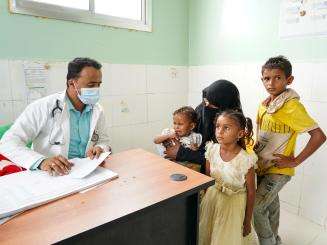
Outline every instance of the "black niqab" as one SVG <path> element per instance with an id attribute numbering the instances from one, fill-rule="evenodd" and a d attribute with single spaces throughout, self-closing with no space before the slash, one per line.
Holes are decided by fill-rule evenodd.
<path id="1" fill-rule="evenodd" d="M 219 80 L 214 82 L 202 91 L 202 97 L 208 99 L 209 103 L 219 108 L 218 109 L 206 107 L 202 102 L 196 109 L 198 116 L 198 122 L 197 131 L 202 134 L 203 144 L 210 140 L 214 140 L 214 119 L 216 114 L 228 109 L 241 110 L 241 104 L 240 99 L 239 92 L 236 86 L 232 82 L 225 80 Z"/>

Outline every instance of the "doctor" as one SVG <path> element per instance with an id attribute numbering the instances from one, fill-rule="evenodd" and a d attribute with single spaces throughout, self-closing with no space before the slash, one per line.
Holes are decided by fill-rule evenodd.
<path id="1" fill-rule="evenodd" d="M 91 158 L 98 157 L 102 152 L 110 150 L 108 137 L 103 110 L 99 103 L 99 89 L 102 82 L 101 64 L 94 60 L 87 58 L 76 58 L 68 64 L 67 83 L 67 90 L 40 99 L 28 105 L 21 115 L 17 119 L 13 125 L 6 133 L 0 141 L 0 153 L 2 154 L 13 162 L 31 170 L 40 169 L 49 172 L 50 175 L 61 175 L 68 174 L 72 166 L 68 159 L 76 157 L 82 158 L 86 156 Z M 31 140 L 33 143 L 33 149 L 26 148 L 26 144 Z"/>

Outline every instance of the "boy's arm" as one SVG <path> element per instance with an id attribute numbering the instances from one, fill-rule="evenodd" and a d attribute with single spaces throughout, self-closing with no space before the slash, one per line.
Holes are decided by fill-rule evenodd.
<path id="1" fill-rule="evenodd" d="M 246 207 L 244 219 L 243 224 L 243 235 L 244 237 L 248 235 L 251 231 L 251 222 L 253 211 L 255 199 L 255 174 L 254 167 L 253 167 L 249 169 L 247 174 L 246 177 L 246 184 L 247 194 Z"/>
<path id="2" fill-rule="evenodd" d="M 295 167 L 299 165 L 314 153 L 326 140 L 326 136 L 322 130 L 320 129 L 322 128 L 317 128 L 308 132 L 310 135 L 310 139 L 303 150 L 300 153 L 297 157 L 291 156 L 287 156 L 289 157 L 279 154 L 277 154 L 273 155 L 277 157 L 278 158 L 274 160 L 274 162 L 278 168 L 290 168 Z"/>

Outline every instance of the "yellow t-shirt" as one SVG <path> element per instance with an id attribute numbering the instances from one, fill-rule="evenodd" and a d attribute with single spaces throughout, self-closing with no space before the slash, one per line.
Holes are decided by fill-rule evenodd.
<path id="1" fill-rule="evenodd" d="M 307 132 L 318 127 L 316 123 L 308 114 L 304 107 L 300 102 L 298 98 L 294 98 L 284 103 L 284 105 L 274 113 L 271 114 L 267 113 L 267 107 L 261 104 L 258 111 L 257 118 L 258 129 L 256 146 L 255 147 L 255 151 L 259 157 L 257 173 L 258 175 L 271 174 L 282 174 L 292 176 L 295 174 L 294 168 L 278 168 L 270 161 L 276 158 L 272 154 L 281 154 L 287 156 L 294 154 L 297 135 L 300 133 Z"/>

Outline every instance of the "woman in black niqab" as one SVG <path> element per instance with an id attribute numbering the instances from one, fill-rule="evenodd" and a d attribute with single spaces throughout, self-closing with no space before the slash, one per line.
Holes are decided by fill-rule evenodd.
<path id="1" fill-rule="evenodd" d="M 202 135 L 204 145 L 207 141 L 214 140 L 214 126 L 213 122 L 216 114 L 229 109 L 241 110 L 241 106 L 239 92 L 236 86 L 232 82 L 225 80 L 219 80 L 214 82 L 209 86 L 202 91 L 202 95 L 204 102 L 197 106 L 196 110 L 198 117 L 197 132 L 202 133 Z"/>
<path id="2" fill-rule="evenodd" d="M 202 91 L 203 102 L 195 108 L 198 118 L 198 122 L 197 127 L 194 131 L 198 133 L 202 134 L 202 144 L 197 152 L 190 149 L 184 147 L 180 145 L 173 146 L 167 149 L 166 153 L 169 158 L 175 159 L 178 161 L 184 161 L 201 164 L 203 169 L 205 163 L 205 159 L 204 155 L 205 151 L 205 144 L 209 141 L 214 140 L 214 130 L 215 128 L 214 123 L 214 119 L 217 113 L 219 113 L 225 110 L 232 109 L 242 111 L 239 92 L 236 86 L 232 82 L 225 80 L 219 80 L 214 82 Z"/>

